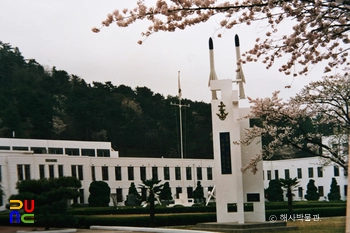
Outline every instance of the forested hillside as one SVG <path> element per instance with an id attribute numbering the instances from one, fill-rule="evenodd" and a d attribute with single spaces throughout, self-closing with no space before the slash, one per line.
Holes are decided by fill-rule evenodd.
<path id="1" fill-rule="evenodd" d="M 180 157 L 179 146 L 179 108 L 169 103 L 178 101 L 176 97 L 169 96 L 165 97 L 157 93 L 153 93 L 148 87 L 137 87 L 133 89 L 122 84 L 115 85 L 111 82 L 87 84 L 84 79 L 55 68 L 46 69 L 33 59 L 25 59 L 21 54 L 19 49 L 7 44 L 0 42 L 0 137 L 12 137 L 14 131 L 17 138 L 49 139 L 110 141 L 114 150 L 119 151 L 121 156 L 166 157 Z M 194 102 L 183 98 L 183 103 L 190 104 L 190 108 L 183 108 L 184 158 L 212 158 L 211 123 L 210 105 L 203 102 Z"/>

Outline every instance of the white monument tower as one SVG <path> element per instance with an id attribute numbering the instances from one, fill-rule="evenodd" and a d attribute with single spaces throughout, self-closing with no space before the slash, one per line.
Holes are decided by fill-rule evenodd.
<path id="1" fill-rule="evenodd" d="M 239 99 L 245 99 L 243 84 L 245 80 L 241 66 L 238 62 L 240 58 L 239 43 L 239 39 L 236 34 L 235 39 L 237 62 L 237 75 L 235 80 L 229 79 L 218 80 L 215 71 L 214 66 L 213 43 L 211 37 L 209 40 L 210 65 L 210 73 L 209 84 L 212 95 L 212 102 L 211 100 L 212 112 L 213 144 L 215 165 L 216 195 L 217 222 L 236 222 L 240 224 L 248 222 L 265 222 L 265 212 L 262 162 L 258 164 L 258 170 L 255 175 L 249 171 L 242 173 L 241 169 L 244 164 L 248 164 L 251 158 L 261 153 L 261 145 L 257 140 L 248 146 L 239 145 L 232 143 L 244 137 L 245 129 L 250 127 L 250 119 L 242 118 L 249 113 L 249 108 L 239 108 Z M 233 86 L 237 86 L 239 90 L 233 90 Z"/>

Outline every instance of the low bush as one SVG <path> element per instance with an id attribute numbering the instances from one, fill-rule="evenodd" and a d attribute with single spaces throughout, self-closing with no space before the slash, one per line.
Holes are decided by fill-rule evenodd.
<path id="1" fill-rule="evenodd" d="M 150 217 L 145 215 L 146 216 L 128 216 L 124 217 L 120 216 L 76 216 L 79 221 L 80 227 L 88 228 L 93 225 L 114 226 L 128 226 L 149 227 Z M 207 213 L 205 214 L 187 214 L 175 215 L 177 214 L 171 215 L 161 215 L 155 216 L 155 221 L 157 226 L 187 225 L 193 225 L 202 222 L 216 222 L 216 213 Z"/>
<path id="2" fill-rule="evenodd" d="M 149 209 L 148 207 L 142 208 L 144 207 L 117 207 L 119 208 L 109 207 L 100 208 L 94 207 L 90 207 L 88 208 L 77 208 L 69 210 L 70 213 L 74 215 L 100 215 L 113 214 L 117 215 L 134 214 L 149 214 Z M 167 213 L 197 213 L 216 212 L 216 207 L 214 206 L 198 206 L 190 207 L 176 206 L 172 207 L 156 206 L 156 214 Z"/>
<path id="3" fill-rule="evenodd" d="M 326 208 L 337 207 L 342 207 L 346 206 L 346 202 L 342 201 L 334 202 L 329 202 L 311 201 L 302 201 L 298 202 L 293 202 L 293 209 L 313 208 L 328 207 Z M 288 203 L 286 202 L 266 202 L 265 205 L 265 209 L 268 210 L 284 209 L 288 209 Z"/>

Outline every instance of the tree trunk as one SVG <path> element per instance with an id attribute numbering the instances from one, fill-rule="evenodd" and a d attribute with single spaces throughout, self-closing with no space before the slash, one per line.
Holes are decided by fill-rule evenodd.
<path id="1" fill-rule="evenodd" d="M 153 190 L 150 190 L 149 200 L 150 204 L 150 226 L 153 227 L 155 226 L 155 210 L 154 201 L 155 197 L 154 199 L 154 194 Z"/>
<path id="2" fill-rule="evenodd" d="M 350 191 L 350 187 L 349 170 L 349 163 L 348 161 L 347 172 L 348 183 L 347 188 L 347 193 L 346 216 L 346 233 L 350 233 L 350 197 L 349 199 Z M 350 129 L 348 132 L 349 141 L 348 139 L 348 148 L 349 146 L 348 153 L 348 160 L 349 162 L 350 146 Z"/>
<path id="3" fill-rule="evenodd" d="M 293 208 L 292 205 L 293 198 L 292 197 L 292 191 L 290 186 L 287 191 L 288 205 L 288 209 L 289 215 L 292 215 Z"/>

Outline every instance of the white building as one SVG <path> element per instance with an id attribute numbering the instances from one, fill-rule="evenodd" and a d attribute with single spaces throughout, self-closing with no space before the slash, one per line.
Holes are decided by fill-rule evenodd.
<path id="1" fill-rule="evenodd" d="M 90 183 L 94 180 L 102 180 L 108 183 L 112 193 L 116 194 L 118 204 L 121 206 L 126 199 L 131 182 L 135 183 L 136 187 L 141 184 L 143 179 L 150 179 L 154 177 L 165 182 L 169 182 L 174 197 L 179 195 L 179 193 L 187 193 L 188 198 L 192 198 L 192 192 L 196 187 L 197 181 L 201 181 L 201 185 L 207 190 L 211 190 L 214 186 L 213 173 L 213 160 L 209 159 L 180 159 L 158 158 L 131 158 L 119 157 L 118 152 L 111 150 L 111 143 L 107 142 L 79 141 L 41 140 L 28 139 L 6 138 L 0 138 L 0 181 L 5 194 L 0 209 L 4 209 L 11 194 L 17 194 L 16 182 L 22 180 L 30 179 L 51 178 L 65 176 L 75 176 L 81 181 L 82 185 L 79 200 L 74 200 L 78 203 L 88 203 L 89 189 Z"/>
<path id="2" fill-rule="evenodd" d="M 112 150 L 110 142 L 81 141 L 43 140 L 8 138 L 0 138 L 0 181 L 5 194 L 0 205 L 0 210 L 4 210 L 10 195 L 17 193 L 16 182 L 21 180 L 30 179 L 50 178 L 64 176 L 75 176 L 83 183 L 80 190 L 81 196 L 76 203 L 88 203 L 89 189 L 90 183 L 94 180 L 102 180 L 108 183 L 112 193 L 116 194 L 119 205 L 123 205 L 131 183 L 133 181 L 137 187 L 143 179 L 149 179 L 156 177 L 163 182 L 169 182 L 174 197 L 178 197 L 180 192 L 186 194 L 190 199 L 193 191 L 196 187 L 197 181 L 200 181 L 205 190 L 210 190 L 215 186 L 214 167 L 214 159 L 181 159 L 159 158 L 141 158 L 119 157 L 117 152 Z M 345 176 L 343 168 L 333 166 L 322 167 L 318 157 L 272 161 L 263 161 L 264 188 L 268 187 L 269 180 L 278 178 L 297 177 L 301 183 L 295 192 L 294 200 L 305 200 L 306 188 L 310 179 L 314 179 L 321 196 L 327 196 L 330 190 L 331 179 L 335 177 L 340 188 L 342 201 L 346 199 L 347 176 Z"/>
<path id="3" fill-rule="evenodd" d="M 294 201 L 302 200 L 306 200 L 304 196 L 305 196 L 307 189 L 307 185 L 310 179 L 315 180 L 315 186 L 317 187 L 320 194 L 320 201 L 328 200 L 327 196 L 330 191 L 330 187 L 333 177 L 336 178 L 340 190 L 341 200 L 346 200 L 347 194 L 347 174 L 345 174 L 344 169 L 334 164 L 331 164 L 327 166 L 322 166 L 322 162 L 319 157 L 311 157 L 307 158 L 289 159 L 283 160 L 265 161 L 263 162 L 264 174 L 264 187 L 268 188 L 270 180 L 275 179 L 284 178 L 282 179 L 291 178 L 298 178 L 299 185 L 294 192 Z M 286 196 L 284 195 L 285 200 L 287 200 Z"/>

